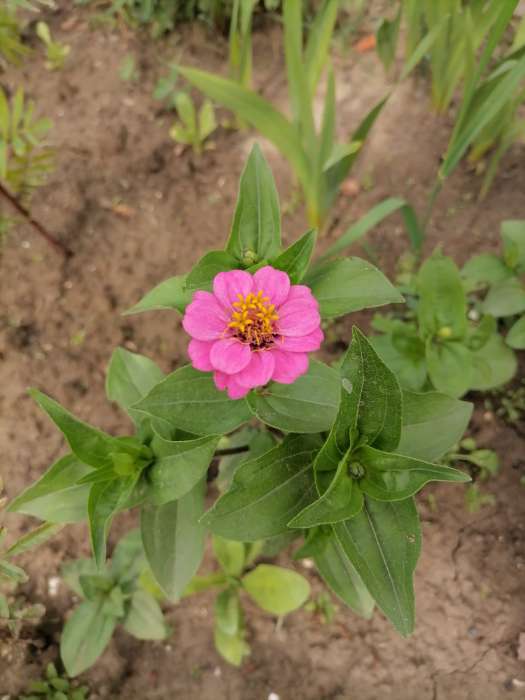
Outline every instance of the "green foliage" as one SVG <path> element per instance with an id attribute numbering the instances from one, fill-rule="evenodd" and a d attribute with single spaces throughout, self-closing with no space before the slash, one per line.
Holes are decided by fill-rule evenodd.
<path id="1" fill-rule="evenodd" d="M 44 118 L 34 118 L 35 106 L 33 102 L 26 99 L 22 88 L 18 88 L 14 96 L 9 101 L 4 91 L 0 87 L 0 179 L 9 186 L 13 193 L 23 200 L 27 200 L 33 190 L 44 183 L 46 177 L 52 169 L 53 156 L 51 149 L 45 145 L 45 137 L 51 126 L 51 122 Z"/>
<path id="2" fill-rule="evenodd" d="M 46 668 L 44 676 L 41 680 L 35 681 L 31 681 L 28 686 L 28 694 L 19 696 L 19 700 L 51 700 L 87 700 L 90 692 L 86 685 L 79 686 L 72 682 L 62 674 L 59 674 L 54 663 L 49 663 Z"/>
<path id="3" fill-rule="evenodd" d="M 454 446 L 451 451 L 444 456 L 443 462 L 448 465 L 456 464 L 462 462 L 468 464 L 476 482 L 468 486 L 465 493 L 465 503 L 467 510 L 471 513 L 477 513 L 484 505 L 493 505 L 496 499 L 493 495 L 484 493 L 480 489 L 477 481 L 486 481 L 499 473 L 500 466 L 498 454 L 493 450 L 485 448 L 479 448 L 474 438 L 469 437 L 460 441 L 460 443 Z"/>
<path id="4" fill-rule="evenodd" d="M 338 0 L 325 0 L 317 14 L 303 50 L 301 0 L 291 0 L 283 4 L 284 38 L 289 94 L 292 116 L 291 121 L 269 102 L 239 82 L 187 67 L 180 67 L 179 72 L 183 77 L 213 100 L 233 111 L 239 119 L 250 124 L 275 145 L 289 162 L 303 190 L 310 224 L 317 229 L 323 226 L 343 181 L 348 175 L 367 136 L 384 104 L 384 99 L 369 112 L 355 131 L 343 144 L 335 142 L 335 81 L 332 68 L 328 67 L 328 81 L 322 121 L 319 131 L 314 127 L 313 102 L 320 79 L 329 62 L 329 50 L 338 8 Z"/>
<path id="5" fill-rule="evenodd" d="M 60 648 L 61 658 L 68 674 L 74 677 L 89 668 L 105 650 L 117 625 L 121 624 L 127 632 L 139 639 L 154 640 L 164 639 L 170 632 L 164 621 L 162 611 L 155 597 L 143 587 L 141 577 L 147 565 L 138 531 L 131 531 L 117 544 L 110 563 L 98 568 L 94 561 L 86 559 L 75 560 L 64 565 L 62 573 L 65 583 L 83 600 L 67 620 L 62 633 Z"/>
<path id="6" fill-rule="evenodd" d="M 40 38 L 44 45 L 46 50 L 46 67 L 50 70 L 58 70 L 63 68 L 66 59 L 70 52 L 70 46 L 58 42 L 53 40 L 48 25 L 44 22 L 41 21 L 37 23 L 36 30 L 37 36 Z"/>
<path id="7" fill-rule="evenodd" d="M 205 140 L 217 129 L 217 124 L 213 105 L 210 100 L 205 100 L 198 111 L 188 93 L 180 91 L 176 93 L 173 99 L 174 105 L 177 110 L 180 120 L 175 122 L 170 131 L 171 138 L 178 143 L 185 145 L 191 145 L 196 154 L 200 154 L 205 146 Z"/>

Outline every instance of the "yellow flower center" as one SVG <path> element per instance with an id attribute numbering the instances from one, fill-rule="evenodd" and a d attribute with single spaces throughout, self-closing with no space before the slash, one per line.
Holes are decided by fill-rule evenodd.
<path id="1" fill-rule="evenodd" d="M 250 293 L 245 296 L 241 294 L 237 294 L 238 301 L 233 303 L 234 310 L 231 316 L 231 322 L 227 325 L 239 339 L 251 345 L 252 349 L 262 349 L 272 345 L 277 334 L 275 330 L 275 323 L 279 317 L 275 310 L 275 305 L 270 303 L 269 297 L 265 296 L 263 291 L 259 290 L 257 294 Z"/>

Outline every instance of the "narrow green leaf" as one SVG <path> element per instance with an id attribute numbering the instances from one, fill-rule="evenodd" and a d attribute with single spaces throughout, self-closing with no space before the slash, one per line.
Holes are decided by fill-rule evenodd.
<path id="1" fill-rule="evenodd" d="M 190 292 L 201 289 L 211 291 L 214 277 L 220 272 L 233 270 L 239 268 L 239 260 L 230 253 L 226 251 L 211 251 L 203 256 L 187 276 L 185 289 Z"/>
<path id="2" fill-rule="evenodd" d="M 242 578 L 242 585 L 244 589 L 257 604 L 264 610 L 272 614 L 280 616 L 287 614 L 300 607 L 305 603 L 310 594 L 310 585 L 306 579 L 294 571 L 271 565 L 261 564 Z"/>
<path id="3" fill-rule="evenodd" d="M 29 578 L 26 573 L 23 569 L 15 565 L 10 562 L 0 559 L 0 579 L 5 578 L 12 581 L 16 583 L 22 583 L 26 582 Z"/>
<path id="4" fill-rule="evenodd" d="M 12 545 L 8 549 L 5 553 L 6 556 L 11 557 L 18 555 L 44 543 L 62 529 L 63 525 L 61 524 L 46 522 L 22 536 Z"/>
<path id="5" fill-rule="evenodd" d="M 313 22 L 310 28 L 305 50 L 304 55 L 304 65 L 303 69 L 308 81 L 309 94 L 313 97 L 323 70 L 327 62 L 339 6 L 339 0 L 324 0 L 323 5 L 316 11 Z"/>
<path id="6" fill-rule="evenodd" d="M 186 276 L 179 275 L 168 279 L 162 282 L 145 295 L 139 302 L 129 309 L 122 315 L 130 315 L 147 311 L 173 309 L 183 313 L 187 305 L 191 300 L 191 293 L 186 290 Z"/>
<path id="7" fill-rule="evenodd" d="M 371 308 L 391 303 L 400 303 L 404 301 L 403 297 L 379 270 L 369 263 L 359 258 L 353 257 L 326 263 L 317 267 L 307 275 L 305 282 L 311 289 L 319 303 L 321 316 L 328 318 L 339 316 L 366 308 Z"/>
<path id="8" fill-rule="evenodd" d="M 216 625 L 224 635 L 231 636 L 237 636 L 242 628 L 242 612 L 238 593 L 236 589 L 232 588 L 227 588 L 219 593 L 216 599 L 214 608 L 215 622 Z"/>
<path id="9" fill-rule="evenodd" d="M 299 284 L 303 278 L 308 268 L 309 262 L 315 246 L 316 238 L 316 231 L 310 230 L 300 238 L 271 262 L 272 267 L 283 271 L 287 273 L 292 284 Z"/>
<path id="10" fill-rule="evenodd" d="M 102 610 L 103 602 L 83 602 L 77 607 L 72 616 L 67 619 L 63 629 L 60 644 L 60 652 L 62 661 L 69 676 L 74 676 L 78 675 L 93 665 L 98 658 L 104 651 L 112 637 L 116 624 L 116 619 L 103 614 Z"/>
<path id="11" fill-rule="evenodd" d="M 414 598 L 412 576 L 419 556 L 421 540 L 418 515 L 413 499 L 394 502 L 382 502 L 367 498 L 362 510 L 356 517 L 333 526 L 335 534 L 343 550 L 379 607 L 402 635 L 407 636 L 414 630 Z"/>
<path id="12" fill-rule="evenodd" d="M 286 531 L 289 520 L 315 498 L 315 487 L 313 479 L 312 464 L 322 440 L 317 436 L 303 435 L 287 436 L 281 444 L 261 456 L 243 463 L 235 473 L 231 489 L 218 500 L 202 519 L 202 523 L 215 533 L 232 540 L 251 541 L 273 537 Z"/>
<path id="13" fill-rule="evenodd" d="M 174 601 L 178 600 L 196 572 L 201 562 L 204 550 L 205 528 L 198 522 L 204 509 L 205 481 L 204 479 L 179 500 L 159 506 L 144 505 L 141 515 L 141 527 L 144 550 L 155 579 L 168 597 Z"/>
<path id="14" fill-rule="evenodd" d="M 124 628 L 129 633 L 138 639 L 145 640 L 161 640 L 167 637 L 169 630 L 165 624 L 162 611 L 158 603 L 152 595 L 142 590 L 135 590 L 131 597 L 130 606 L 123 624 Z"/>

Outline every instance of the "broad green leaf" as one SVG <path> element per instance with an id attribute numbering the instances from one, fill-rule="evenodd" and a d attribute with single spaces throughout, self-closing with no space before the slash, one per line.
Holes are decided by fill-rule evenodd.
<path id="1" fill-rule="evenodd" d="M 469 423 L 473 408 L 473 404 L 458 400 L 437 392 L 419 393 L 403 391 L 403 422 L 400 441 L 397 450 L 401 454 L 424 460 L 433 461 L 438 459 L 451 449 L 462 437 Z"/>
<path id="2" fill-rule="evenodd" d="M 83 574 L 79 576 L 79 582 L 83 597 L 84 597 L 88 600 L 97 600 L 101 594 L 107 594 L 114 588 L 114 583 L 109 576 L 97 574 Z M 117 616 L 123 614 L 123 610 L 121 607 Z"/>
<path id="3" fill-rule="evenodd" d="M 498 317 L 504 317 L 522 313 L 525 311 L 525 287 L 518 277 L 511 277 L 491 287 L 483 303 L 483 312 Z"/>
<path id="4" fill-rule="evenodd" d="M 137 528 L 128 532 L 124 537 L 120 539 L 113 552 L 111 558 L 111 573 L 120 584 L 133 580 L 139 576 L 146 567 L 146 562 L 143 549 L 140 530 Z"/>
<path id="5" fill-rule="evenodd" d="M 362 259 L 353 257 L 326 263 L 316 268 L 306 276 L 305 283 L 310 287 L 320 306 L 320 312 L 324 319 L 339 316 L 366 308 L 381 306 L 390 303 L 402 303 L 404 299 L 397 290 L 377 268 Z"/>
<path id="6" fill-rule="evenodd" d="M 254 92 L 243 87 L 231 80 L 222 78 L 214 74 L 186 67 L 179 67 L 180 74 L 201 91 L 216 102 L 233 111 L 236 115 L 254 126 L 261 135 L 271 141 L 291 164 L 299 180 L 304 187 L 308 187 L 309 169 L 308 160 L 301 144 L 299 133 L 289 120 L 287 119 L 266 100 Z"/>
<path id="7" fill-rule="evenodd" d="M 251 254 L 255 261 L 271 258 L 279 252 L 281 243 L 281 230 L 279 200 L 271 170 L 258 145 L 256 143 L 251 152 L 240 180 L 239 193 L 230 236 L 226 248 L 229 253 L 240 261 L 244 261 L 247 254 Z"/>
<path id="8" fill-rule="evenodd" d="M 299 284 L 306 273 L 315 244 L 316 240 L 316 231 L 310 230 L 271 262 L 272 267 L 286 272 L 290 278 L 291 284 Z"/>
<path id="9" fill-rule="evenodd" d="M 516 356 L 512 349 L 506 344 L 501 336 L 496 333 L 491 338 L 481 349 L 476 352 L 472 353 L 473 363 L 473 374 L 470 387 L 474 390 L 483 391 L 503 385 L 510 381 L 516 373 L 518 364 Z"/>
<path id="10" fill-rule="evenodd" d="M 60 644 L 60 652 L 62 661 L 69 676 L 74 676 L 78 675 L 93 665 L 98 658 L 104 651 L 112 637 L 116 624 L 116 618 L 104 615 L 102 611 L 103 601 L 93 602 L 82 602 L 67 620 L 63 629 Z"/>
<path id="11" fill-rule="evenodd" d="M 272 614 L 280 616 L 287 614 L 300 607 L 305 603 L 310 594 L 310 586 L 307 580 L 295 571 L 267 564 L 260 564 L 255 569 L 244 576 L 241 581 L 244 589 L 257 604 L 264 610 Z"/>
<path id="12" fill-rule="evenodd" d="M 131 406 L 142 398 L 159 382 L 164 378 L 164 374 L 153 361 L 142 355 L 130 352 L 122 348 L 117 348 L 112 355 L 106 377 L 106 392 L 108 399 L 117 403 L 135 419 Z"/>
<path id="13" fill-rule="evenodd" d="M 506 263 L 509 267 L 520 272 L 525 272 L 525 220 L 507 220 L 502 223 L 501 228 L 501 235 L 503 243 L 503 256 Z"/>
<path id="14" fill-rule="evenodd" d="M 153 504 L 160 505 L 176 500 L 183 496 L 195 486 L 206 474 L 219 440 L 219 436 L 207 436 L 192 440 L 170 441 L 163 438 L 156 432 L 150 445 L 156 459 L 147 471 L 148 496 Z"/>
<path id="15" fill-rule="evenodd" d="M 254 414 L 264 423 L 286 432 L 303 433 L 316 433 L 329 430 L 337 413 L 340 386 L 337 372 L 323 363 L 311 360 L 308 372 L 290 385 L 271 383 L 264 389 L 248 394 L 248 402 Z"/>
<path id="16" fill-rule="evenodd" d="M 215 534 L 212 539 L 213 552 L 225 574 L 236 577 L 241 574 L 245 564 L 245 547 L 243 543 L 238 541 L 227 540 Z"/>
<path id="17" fill-rule="evenodd" d="M 404 215 L 405 223 L 413 249 L 419 249 L 423 240 L 423 234 L 419 228 L 415 214 L 412 209 L 405 200 L 393 197 L 384 200 L 370 209 L 363 217 L 356 222 L 350 225 L 344 233 L 340 236 L 336 242 L 329 247 L 325 253 L 321 256 L 320 261 L 323 261 L 338 254 L 343 250 L 361 238 L 382 221 L 393 213 L 399 211 Z"/>
<path id="18" fill-rule="evenodd" d="M 365 494 L 374 499 L 382 501 L 397 501 L 406 499 L 418 492 L 424 485 L 432 481 L 447 481 L 461 483 L 471 481 L 470 476 L 456 469 L 398 454 L 384 452 L 365 445 L 356 452 L 355 459 L 364 467 L 365 475 L 359 482 L 359 486 Z"/>
<path id="19" fill-rule="evenodd" d="M 63 525 L 49 522 L 45 522 L 40 526 L 30 531 L 21 537 L 12 545 L 6 550 L 5 555 L 11 557 L 21 554 L 45 542 L 62 529 Z"/>
<path id="20" fill-rule="evenodd" d="M 150 291 L 136 304 L 125 312 L 124 315 L 129 315 L 147 311 L 173 309 L 183 313 L 187 305 L 191 300 L 192 294 L 186 288 L 186 276 L 179 275 L 170 278 L 162 282 Z"/>
<path id="21" fill-rule="evenodd" d="M 314 561 L 319 573 L 325 582 L 343 602 L 364 618 L 369 619 L 372 615 L 374 607 L 374 600 L 370 595 L 331 528 L 321 528 L 314 532 L 313 536 L 309 537 L 305 546 L 295 555 L 311 557 Z"/>
<path id="22" fill-rule="evenodd" d="M 230 636 L 238 635 L 242 628 L 242 612 L 238 593 L 236 589 L 232 588 L 227 588 L 219 593 L 215 601 L 214 612 L 216 626 L 220 629 L 223 634 Z"/>
<path id="23" fill-rule="evenodd" d="M 275 446 L 276 440 L 273 434 L 266 430 L 262 429 L 258 429 L 248 425 L 232 435 L 222 438 L 220 443 L 221 447 L 228 448 L 232 448 L 248 446 L 248 451 L 237 454 L 227 455 L 220 459 L 219 468 L 219 473 L 217 479 L 217 485 L 218 489 L 221 494 L 227 491 L 230 487 L 234 475 L 241 464 L 251 459 L 258 457 L 271 449 Z"/>
<path id="24" fill-rule="evenodd" d="M 366 497 L 362 511 L 356 517 L 333 526 L 336 537 L 346 555 L 352 563 L 361 579 L 379 607 L 403 636 L 409 635 L 413 631 L 415 614 L 412 576 L 419 556 L 421 540 L 418 515 L 413 499 L 393 502 L 380 502 Z"/>
<path id="25" fill-rule="evenodd" d="M 204 550 L 205 528 L 199 523 L 204 507 L 205 481 L 204 479 L 179 500 L 159 506 L 144 505 L 141 515 L 141 527 L 144 550 L 154 577 L 167 596 L 174 601 L 178 600 L 196 572 L 201 562 Z"/>
<path id="26" fill-rule="evenodd" d="M 437 390 L 456 398 L 462 397 L 472 386 L 473 370 L 473 355 L 469 349 L 459 341 L 433 342 L 430 338 L 427 343 L 426 356 L 428 373 L 433 385 Z"/>
<path id="27" fill-rule="evenodd" d="M 419 296 L 418 317 L 423 339 L 447 332 L 446 337 L 454 340 L 463 338 L 467 329 L 467 302 L 459 271 L 453 260 L 437 252 L 421 266 L 417 279 L 417 285 Z"/>
<path id="28" fill-rule="evenodd" d="M 168 637 L 169 629 L 165 623 L 162 611 L 158 603 L 152 595 L 142 590 L 135 590 L 131 597 L 130 606 L 123 624 L 124 628 L 129 633 L 138 639 L 145 640 L 160 640 Z"/>
<path id="29" fill-rule="evenodd" d="M 309 528 L 321 525 L 339 522 L 355 516 L 361 509 L 363 505 L 363 496 L 359 485 L 348 473 L 349 466 L 346 459 L 342 458 L 338 468 L 329 486 L 319 499 L 309 505 L 295 516 L 287 525 L 291 528 Z"/>
<path id="30" fill-rule="evenodd" d="M 138 457 L 140 449 L 139 445 L 132 447 L 132 443 L 123 441 L 106 434 L 76 418 L 54 400 L 37 390 L 31 390 L 30 394 L 53 421 L 64 435 L 72 451 L 80 461 L 98 469 L 114 466 L 110 454 L 126 452 Z"/>
<path id="31" fill-rule="evenodd" d="M 133 406 L 133 409 L 160 420 L 173 427 L 200 435 L 221 434 L 231 432 L 250 418 L 250 411 L 245 400 L 230 400 L 225 393 L 216 389 L 211 374 L 200 372 L 187 365 L 173 372 L 153 388 L 147 396 Z"/>
<path id="32" fill-rule="evenodd" d="M 402 387 L 414 391 L 422 390 L 427 380 L 427 371 L 424 345 L 417 335 L 411 336 L 406 335 L 407 345 L 413 344 L 410 352 L 405 351 L 394 340 L 394 334 L 386 334 L 370 337 L 369 341 L 381 359 L 395 375 Z"/>
<path id="33" fill-rule="evenodd" d="M 100 573 L 93 559 L 77 559 L 72 561 L 67 561 L 61 568 L 61 575 L 63 580 L 69 588 L 81 598 L 84 598 L 84 590 L 80 583 L 81 577 L 93 575 L 97 575 Z"/>
<path id="34" fill-rule="evenodd" d="M 245 656 L 249 655 L 250 649 L 244 638 L 244 629 L 235 635 L 228 635 L 224 633 L 217 623 L 214 629 L 214 641 L 217 652 L 227 661 L 234 666 L 240 666 Z"/>
<path id="35" fill-rule="evenodd" d="M 218 273 L 225 271 L 230 271 L 239 268 L 239 260 L 230 253 L 226 251 L 212 251 L 203 256 L 187 276 L 186 281 L 186 290 L 193 292 L 197 290 L 206 290 L 211 291 L 213 280 Z"/>
<path id="36" fill-rule="evenodd" d="M 203 141 L 217 129 L 217 122 L 215 116 L 215 111 L 212 102 L 209 100 L 205 100 L 200 108 L 198 118 L 198 124 L 199 138 Z"/>
<path id="37" fill-rule="evenodd" d="M 461 275 L 465 282 L 468 291 L 472 291 L 484 286 L 497 284 L 512 276 L 512 272 L 498 256 L 488 253 L 483 253 L 469 259 L 463 267 L 461 271 Z"/>
<path id="38" fill-rule="evenodd" d="M 75 522 L 85 520 L 87 516 L 87 506 L 90 489 L 89 485 L 77 486 L 78 480 L 87 474 L 93 472 L 92 468 L 78 460 L 74 455 L 70 454 L 60 459 L 51 466 L 40 479 L 26 489 L 9 504 L 8 511 L 24 513 L 50 522 L 59 523 Z"/>
<path id="39" fill-rule="evenodd" d="M 287 436 L 281 444 L 257 458 L 243 463 L 236 471 L 230 491 L 223 495 L 206 514 L 202 521 L 209 529 L 225 538 L 243 541 L 254 541 L 275 536 L 286 531 L 289 520 L 315 498 L 315 487 L 313 479 L 312 464 L 321 443 L 319 436 L 301 435 Z"/>
<path id="40" fill-rule="evenodd" d="M 91 544 L 95 560 L 99 568 L 104 564 L 106 557 L 106 549 L 107 537 L 113 516 L 119 511 L 129 498 L 136 484 L 138 475 L 134 474 L 126 477 L 117 478 L 109 481 L 93 484 L 90 491 L 88 503 L 88 513 Z"/>
<path id="41" fill-rule="evenodd" d="M 525 316 L 523 316 L 514 323 L 506 337 L 506 341 L 509 346 L 515 349 L 525 349 Z"/>

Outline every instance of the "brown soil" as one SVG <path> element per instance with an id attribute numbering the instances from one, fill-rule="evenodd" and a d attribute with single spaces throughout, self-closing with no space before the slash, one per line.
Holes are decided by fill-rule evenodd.
<path id="1" fill-rule="evenodd" d="M 171 119 L 150 96 L 164 60 L 177 58 L 215 70 L 225 70 L 226 44 L 195 26 L 156 44 L 122 27 L 116 32 L 89 29 L 87 13 L 63 0 L 61 10 L 47 18 L 56 37 L 72 46 L 65 69 L 51 73 L 45 69 L 40 50 L 21 68 L 3 75 L 6 86 L 22 82 L 43 113 L 54 119 L 53 141 L 57 149 L 57 169 L 33 200 L 33 212 L 75 252 L 67 263 L 24 225 L 11 234 L 2 252 L 0 286 L 1 472 L 10 498 L 38 476 L 64 449 L 60 436 L 26 395 L 26 388 L 33 384 L 52 394 L 79 416 L 115 434 L 129 429 L 125 419 L 104 398 L 104 371 L 113 348 L 119 344 L 153 357 L 168 371 L 187 361 L 179 317 L 166 312 L 127 318 L 119 315 L 159 281 L 188 269 L 209 247 L 220 247 L 226 237 L 236 194 L 238 177 L 254 134 L 220 130 L 214 139 L 215 148 L 199 158 L 176 149 L 167 134 Z M 305 610 L 290 616 L 279 631 L 270 617 L 250 609 L 249 637 L 253 655 L 240 670 L 231 668 L 216 655 L 212 639 L 212 599 L 203 594 L 166 611 L 174 633 L 165 643 L 142 643 L 119 631 L 102 659 L 86 676 L 95 698 L 264 700 L 274 692 L 283 700 L 489 700 L 525 696 L 525 669 L 518 659 L 519 636 L 524 629 L 525 550 L 523 543 L 523 444 L 518 434 L 484 411 L 480 399 L 472 429 L 480 444 L 500 451 L 502 474 L 484 488 L 496 495 L 496 504 L 469 516 L 461 487 L 428 489 L 420 499 L 425 544 L 416 577 L 418 623 L 410 640 L 401 639 L 379 613 L 367 623 L 340 606 L 334 623 L 326 625 Z M 450 129 L 450 120 L 436 118 L 429 110 L 424 83 L 407 83 L 396 90 L 372 135 L 354 176 L 374 186 L 337 202 L 337 225 L 322 243 L 334 239 L 349 223 L 388 195 L 406 196 L 422 212 Z M 516 148 L 507 155 L 491 193 L 481 205 L 475 201 L 479 182 L 461 167 L 444 189 L 429 228 L 426 252 L 439 243 L 460 262 L 475 251 L 497 248 L 501 220 L 523 217 L 525 174 L 522 149 Z M 85 527 L 69 527 L 23 561 L 32 578 L 19 590 L 29 601 L 45 603 L 48 612 L 41 626 L 27 629 L 19 641 L 0 636 L 0 692 L 15 697 L 49 660 L 57 657 L 61 624 L 73 601 L 63 583 L 52 597 L 47 584 L 65 560 L 89 554 Z M 375 55 L 348 52 L 338 59 L 339 127 L 344 135 L 388 87 Z M 286 94 L 278 28 L 268 25 L 255 36 L 256 77 L 264 93 L 282 105 Z M 369 242 L 382 267 L 391 273 L 406 243 L 400 220 L 391 218 L 370 236 Z M 288 167 L 268 144 L 263 144 L 284 202 L 291 201 L 292 185 Z M 137 58 L 141 79 L 132 85 L 119 79 L 118 69 L 128 51 Z M 283 216 L 288 241 L 307 228 L 300 208 Z M 29 519 L 9 515 L 6 523 L 14 535 L 30 527 Z M 349 339 L 349 323 L 337 323 L 337 346 Z M 316 575 L 304 569 L 316 591 L 322 588 Z"/>

